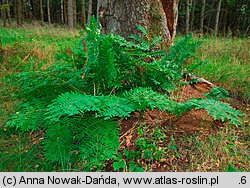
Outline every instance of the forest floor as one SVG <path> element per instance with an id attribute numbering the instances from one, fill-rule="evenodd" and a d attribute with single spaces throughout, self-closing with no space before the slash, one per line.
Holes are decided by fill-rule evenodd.
<path id="1" fill-rule="evenodd" d="M 232 166 L 239 171 L 250 171 L 250 148 L 249 111 L 250 87 L 249 77 L 250 73 L 249 66 L 249 39 L 238 39 L 215 37 L 202 37 L 203 43 L 191 65 L 195 66 L 201 64 L 200 68 L 195 69 L 196 74 L 207 79 L 217 85 L 229 90 L 231 99 L 227 101 L 234 107 L 243 111 L 247 116 L 242 120 L 242 124 L 237 127 L 230 124 L 214 120 L 202 110 L 192 110 L 180 118 L 155 110 L 149 110 L 141 114 L 135 113 L 128 119 L 121 119 L 119 122 L 121 126 L 121 135 L 120 139 L 121 147 L 120 152 L 129 151 L 126 160 L 127 167 L 135 163 L 137 167 L 142 167 L 147 171 L 176 171 L 180 172 L 191 171 L 205 172 L 210 171 L 227 171 L 228 167 Z M 6 76 L 36 68 L 40 62 L 47 61 L 48 64 L 52 64 L 56 54 L 65 53 L 68 47 L 73 47 L 79 44 L 80 34 L 76 30 L 70 32 L 62 28 L 46 28 L 27 26 L 27 28 L 17 29 L 10 29 L 0 28 L 0 38 L 2 42 L 2 55 L 0 59 L 0 96 L 7 89 L 2 78 Z M 19 101 L 13 101 L 9 99 L 17 88 L 8 87 L 9 97 L 1 97 L 0 114 L 0 171 L 78 171 L 82 168 L 69 163 L 63 166 L 46 161 L 41 151 L 43 136 L 43 131 L 36 131 L 32 133 L 22 133 L 16 130 L 12 130 L 5 127 L 7 117 L 15 112 L 15 105 Z M 182 86 L 172 97 L 182 102 L 192 98 L 202 98 L 204 93 L 211 89 L 206 85 L 199 84 Z M 142 146 L 154 148 L 154 155 L 150 158 L 144 159 L 141 155 L 146 155 L 146 150 Z M 110 160 L 106 165 L 106 171 L 113 171 Z"/>
<path id="2" fill-rule="evenodd" d="M 160 150 L 164 150 L 164 153 L 159 160 L 145 161 L 141 160 L 140 162 L 144 168 L 150 169 L 152 171 L 175 171 L 179 172 L 188 171 L 198 171 L 202 172 L 207 171 L 226 171 L 229 165 L 231 164 L 237 169 L 249 171 L 249 121 L 245 120 L 241 126 L 235 127 L 229 124 L 216 121 L 203 110 L 193 110 L 179 118 L 168 113 L 157 110 L 148 110 L 141 116 L 138 114 L 134 114 L 132 119 L 121 121 L 121 146 L 122 150 L 140 150 L 136 141 L 140 138 L 145 138 L 152 141 Z M 181 102 L 193 98 L 204 98 L 203 93 L 210 90 L 206 84 L 198 84 L 194 86 L 188 85 L 181 88 L 177 95 Z M 231 105 L 249 114 L 249 104 L 245 104 L 235 98 L 234 100 L 228 101 Z M 143 129 L 143 133 L 138 135 L 138 130 Z M 154 136 L 156 131 L 158 132 L 156 137 Z M 147 168 L 145 164 L 150 164 Z"/>

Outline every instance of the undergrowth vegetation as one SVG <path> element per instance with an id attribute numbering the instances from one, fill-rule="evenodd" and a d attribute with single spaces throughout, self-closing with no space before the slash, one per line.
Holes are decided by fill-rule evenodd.
<path id="1" fill-rule="evenodd" d="M 8 135 L 10 129 L 16 132 L 20 135 L 34 134 L 40 130 L 43 137 L 42 145 L 34 142 L 32 155 L 40 149 L 42 157 L 46 164 L 40 169 L 48 171 L 54 170 L 49 164 L 53 164 L 57 170 L 66 170 L 103 171 L 110 160 L 114 170 L 135 171 L 151 170 L 143 165 L 137 165 L 137 159 L 143 158 L 144 163 L 163 159 L 166 151 L 178 156 L 179 146 L 172 140 L 166 148 L 158 148 L 157 143 L 164 139 L 161 128 L 156 128 L 149 138 L 145 137 L 145 127 L 138 128 L 140 136 L 136 142 L 139 151 L 126 151 L 120 152 L 120 126 L 117 120 L 129 118 L 133 112 L 142 112 L 157 109 L 164 111 L 179 117 L 192 110 L 203 109 L 215 120 L 230 123 L 236 127 L 242 123 L 240 117 L 245 116 L 242 112 L 233 108 L 227 103 L 221 102 L 221 96 L 227 95 L 223 89 L 214 88 L 213 93 L 208 93 L 206 99 L 198 99 L 194 98 L 182 103 L 171 99 L 170 94 L 178 89 L 178 86 L 183 85 L 182 79 L 192 68 L 187 66 L 187 61 L 195 55 L 197 47 L 201 44 L 189 36 L 183 38 L 167 52 L 159 49 L 160 36 L 152 39 L 143 27 L 137 26 L 142 33 L 142 37 L 132 36 L 134 42 L 126 41 L 123 37 L 111 34 L 103 35 L 99 23 L 93 18 L 87 28 L 82 42 L 73 41 L 81 45 L 77 47 L 68 48 L 67 53 L 57 50 L 55 63 L 48 63 L 49 55 L 44 57 L 44 59 L 32 60 L 34 58 L 26 58 L 32 54 L 22 54 L 21 61 L 29 59 L 27 64 L 20 70 L 18 74 L 9 75 L 4 78 L 6 86 L 16 91 L 10 94 L 8 89 L 1 91 L 6 98 L 16 101 L 15 112 L 6 122 L 6 127 L 2 130 L 4 135 Z M 59 50 L 62 44 L 65 49 L 70 43 L 59 39 Z M 34 61 L 40 62 L 36 65 L 34 68 Z M 30 38 L 31 46 L 34 38 Z M 34 39 L 39 40 L 39 36 Z M 10 62 L 5 60 L 1 62 Z M 38 157 L 35 154 L 34 159 Z"/>

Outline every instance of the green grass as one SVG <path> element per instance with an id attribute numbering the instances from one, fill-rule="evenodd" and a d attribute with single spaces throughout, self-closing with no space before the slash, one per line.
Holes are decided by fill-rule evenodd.
<path id="1" fill-rule="evenodd" d="M 224 87 L 229 90 L 234 97 L 238 97 L 248 103 L 249 103 L 250 95 L 250 50 L 249 39 L 245 38 L 233 38 L 211 37 L 204 37 L 201 39 L 203 43 L 201 47 L 198 51 L 198 56 L 194 59 L 194 64 L 198 64 L 202 61 L 202 66 L 199 67 L 195 72 L 197 75 L 205 78 L 210 81 L 219 86 Z"/>
<path id="2" fill-rule="evenodd" d="M 0 59 L 0 84 L 2 85 L 0 88 L 0 93 L 2 97 L 0 99 L 1 102 L 0 107 L 0 126 L 3 126 L 4 119 L 6 119 L 6 115 L 13 112 L 13 106 L 18 101 L 12 101 L 10 100 L 17 89 L 10 86 L 7 86 L 3 78 L 16 73 L 24 71 L 34 70 L 39 67 L 43 67 L 45 68 L 54 63 L 54 58 L 56 54 L 66 53 L 67 48 L 76 46 L 80 41 L 80 36 L 79 31 L 74 30 L 69 32 L 66 28 L 54 27 L 50 28 L 42 27 L 34 27 L 12 28 L 0 28 L 0 37 L 2 44 L 1 54 Z"/>
<path id="3" fill-rule="evenodd" d="M 0 37 L 2 41 L 2 50 L 0 58 L 0 143 L 0 171 L 76 171 L 82 166 L 72 166 L 69 161 L 62 165 L 46 161 L 41 151 L 41 147 L 44 133 L 40 131 L 32 133 L 21 133 L 15 130 L 4 127 L 8 116 L 15 112 L 15 104 L 20 101 L 12 101 L 13 93 L 19 89 L 9 86 L 8 88 L 3 78 L 9 75 L 24 71 L 33 70 L 41 66 L 45 68 L 54 63 L 56 54 L 66 53 L 67 48 L 73 47 L 79 43 L 80 36 L 78 31 L 68 31 L 67 29 L 59 27 L 35 27 L 27 26 L 23 28 L 0 28 Z M 173 166 L 171 170 L 181 169 L 183 171 L 225 171 L 230 163 L 240 171 L 249 171 L 249 128 L 246 124 L 238 128 L 227 124 L 226 126 L 210 134 L 205 136 L 201 133 L 176 135 L 173 135 L 166 150 L 166 157 Z M 194 65 L 204 61 L 201 67 L 195 70 L 197 75 L 205 78 L 221 86 L 223 86 L 236 96 L 249 102 L 250 91 L 249 78 L 250 72 L 249 59 L 249 39 L 239 39 L 204 37 L 202 45 L 198 52 L 198 56 L 193 63 Z M 160 135 L 165 138 L 167 135 Z M 183 165 L 184 161 L 187 164 Z"/>
<path id="4" fill-rule="evenodd" d="M 21 28 L 4 28 L 0 27 L 0 38 L 2 43 L 2 47 L 0 57 L 0 118 L 0 171 L 67 171 L 71 169 L 70 163 L 60 167 L 58 164 L 53 164 L 45 160 L 41 153 L 41 142 L 43 138 L 43 132 L 27 133 L 21 133 L 15 130 L 5 128 L 4 126 L 7 120 L 8 115 L 15 113 L 15 105 L 20 101 L 12 100 L 13 94 L 19 89 L 8 85 L 4 80 L 4 78 L 19 72 L 33 70 L 42 66 L 45 68 L 54 63 L 56 54 L 66 53 L 67 48 L 76 46 L 80 40 L 80 35 L 78 30 L 69 31 L 65 28 L 61 27 L 42 27 L 38 26 L 34 27 L 27 25 Z"/>

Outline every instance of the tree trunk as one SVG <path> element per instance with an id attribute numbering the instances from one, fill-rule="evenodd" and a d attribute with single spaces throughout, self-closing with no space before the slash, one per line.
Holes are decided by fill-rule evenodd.
<path id="1" fill-rule="evenodd" d="M 3 23 L 3 27 L 6 27 L 7 26 L 6 17 L 6 5 L 5 0 L 2 0 L 1 3 L 1 7 L 0 5 L 1 10 L 1 14 Z"/>
<path id="2" fill-rule="evenodd" d="M 127 39 L 129 39 L 130 34 L 140 35 L 140 33 L 135 25 L 140 25 L 146 28 L 151 37 L 157 36 L 163 36 L 163 41 L 162 48 L 167 48 L 173 43 L 176 32 L 177 19 L 178 11 L 178 0 L 143 0 L 139 1 L 129 0 L 111 0 L 108 4 L 106 0 L 100 0 L 98 3 L 98 10 L 101 22 L 104 32 L 112 32 L 116 34 L 119 34 Z"/>
<path id="3" fill-rule="evenodd" d="M 10 9 L 10 5 L 9 0 L 6 0 L 7 6 L 8 4 L 7 12 L 8 24 L 11 25 L 11 20 Z"/>
<path id="4" fill-rule="evenodd" d="M 88 11 L 88 22 L 90 22 L 90 19 L 92 15 L 92 11 L 93 1 L 91 0 L 89 0 Z"/>
<path id="5" fill-rule="evenodd" d="M 225 0 L 225 5 L 226 9 L 225 7 L 224 19 L 222 20 L 224 20 L 223 27 L 223 33 L 225 37 L 226 35 L 227 27 L 228 13 L 228 0 Z"/>
<path id="6" fill-rule="evenodd" d="M 64 23 L 64 8 L 63 4 L 64 4 L 63 0 L 61 0 L 60 5 L 60 7 L 61 11 L 60 9 L 61 13 L 60 11 L 61 15 L 60 14 L 61 17 L 61 22 Z"/>
<path id="7" fill-rule="evenodd" d="M 192 5 L 192 13 L 190 27 L 190 28 L 192 32 L 194 30 L 193 26 L 194 28 L 195 13 L 196 4 L 196 0 L 193 0 Z"/>
<path id="8" fill-rule="evenodd" d="M 81 18 L 82 26 L 84 29 L 86 22 L 86 18 L 85 5 L 85 0 L 81 0 L 81 11 L 82 9 Z"/>
<path id="9" fill-rule="evenodd" d="M 77 7 L 76 0 L 73 0 L 73 20 L 75 27 L 77 24 Z"/>
<path id="10" fill-rule="evenodd" d="M 17 21 L 17 25 L 20 26 L 22 25 L 21 12 L 21 0 L 16 0 L 16 13 Z"/>
<path id="11" fill-rule="evenodd" d="M 23 21 L 24 20 L 27 18 L 26 11 L 26 7 L 25 2 L 26 4 L 25 0 L 21 0 L 22 14 Z"/>
<path id="12" fill-rule="evenodd" d="M 41 25 L 43 26 L 44 25 L 43 21 L 44 23 L 44 19 L 43 8 L 43 0 L 38 1 L 40 2 L 40 7 L 39 5 L 40 9 L 40 13 Z"/>
<path id="13" fill-rule="evenodd" d="M 73 8 L 73 0 L 68 0 L 68 10 L 67 8 L 68 12 L 67 10 L 68 14 L 68 27 L 71 29 L 73 29 L 74 25 Z"/>
<path id="14" fill-rule="evenodd" d="M 204 17 L 206 2 L 206 0 L 202 0 L 202 5 L 200 19 L 200 33 L 203 34 L 204 28 Z"/>
<path id="15" fill-rule="evenodd" d="M 51 24 L 51 20 L 50 11 L 50 0 L 47 0 L 47 9 L 48 19 L 48 23 Z"/>
<path id="16" fill-rule="evenodd" d="M 64 0 L 64 18 L 65 24 L 68 24 L 68 18 L 67 5 L 68 7 L 67 1 L 69 0 Z"/>
<path id="17" fill-rule="evenodd" d="M 191 1 L 193 0 L 187 0 L 186 11 L 186 31 L 185 29 L 186 33 L 187 35 L 189 33 L 190 21 L 190 11 Z"/>
<path id="18" fill-rule="evenodd" d="M 214 34 L 217 35 L 218 31 L 219 24 L 219 20 L 221 8 L 221 4 L 222 0 L 218 0 L 218 2 L 216 14 L 215 23 Z"/>
<path id="19" fill-rule="evenodd" d="M 176 30 L 178 18 L 178 0 L 161 0 L 164 12 L 163 15 L 164 20 L 167 24 L 166 31 L 166 33 L 168 33 L 165 37 L 165 42 L 166 42 L 172 45 L 174 44 L 174 39 L 176 34 Z"/>
<path id="20" fill-rule="evenodd" d="M 30 22 L 32 19 L 32 13 L 31 0 L 28 0 L 28 15 Z"/>

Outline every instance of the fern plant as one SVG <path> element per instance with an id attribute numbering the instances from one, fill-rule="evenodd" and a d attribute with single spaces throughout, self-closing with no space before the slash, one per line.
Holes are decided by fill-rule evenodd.
<path id="1" fill-rule="evenodd" d="M 81 163 L 85 171 L 93 171 L 102 170 L 106 161 L 114 158 L 119 148 L 119 125 L 116 119 L 129 117 L 132 112 L 156 108 L 179 116 L 192 109 L 205 109 L 215 119 L 228 120 L 235 125 L 239 124 L 238 117 L 244 115 L 239 111 L 234 109 L 227 104 L 213 99 L 192 99 L 184 103 L 175 102 L 169 98 L 168 93 L 175 89 L 183 75 L 183 66 L 188 59 L 193 56 L 199 44 L 189 36 L 183 39 L 174 46 L 168 52 L 158 49 L 158 43 L 162 39 L 158 37 L 150 39 L 145 29 L 139 26 L 138 28 L 143 34 L 143 38 L 132 36 L 133 42 L 128 42 L 122 37 L 111 34 L 103 35 L 98 21 L 92 18 L 82 42 L 78 48 L 72 50 L 70 54 L 60 54 L 56 57 L 58 62 L 45 69 L 41 67 L 34 71 L 17 74 L 12 77 L 12 83 L 19 87 L 19 91 L 14 97 L 23 102 L 19 107 L 19 111 L 10 118 L 7 126 L 19 129 L 23 131 L 34 131 L 40 129 L 45 130 L 44 147 L 44 154 L 47 160 L 64 164 L 68 162 Z M 88 50 L 84 50 L 84 43 Z"/>

